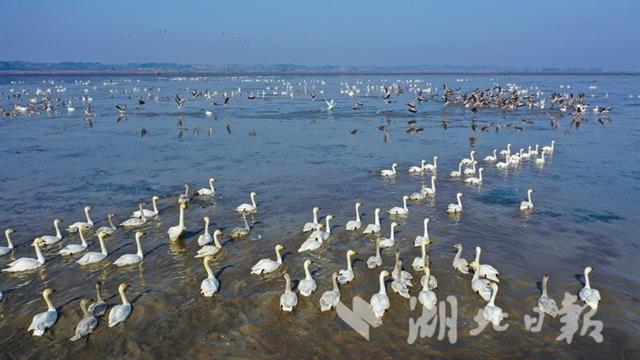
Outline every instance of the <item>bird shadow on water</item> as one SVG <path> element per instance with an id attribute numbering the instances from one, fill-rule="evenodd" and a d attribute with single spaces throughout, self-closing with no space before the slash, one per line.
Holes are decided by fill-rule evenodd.
<path id="1" fill-rule="evenodd" d="M 216 273 L 215 276 L 216 278 L 220 278 L 220 277 L 222 274 L 226 269 L 235 267 L 237 265 L 230 264 L 229 265 L 225 265 L 220 268 Z"/>
<path id="2" fill-rule="evenodd" d="M 584 275 L 582 274 L 574 274 L 574 278 L 578 281 L 580 282 L 583 287 L 586 285 L 584 279 Z"/>

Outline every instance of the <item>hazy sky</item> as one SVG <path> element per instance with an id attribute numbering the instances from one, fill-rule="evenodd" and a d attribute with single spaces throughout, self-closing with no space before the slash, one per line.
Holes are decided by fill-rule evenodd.
<path id="1" fill-rule="evenodd" d="M 581 1 L 455 1 L 441 2 L 419 1 L 355 1 L 341 2 L 319 1 L 237 1 L 233 2 L 171 1 L 160 2 L 142 1 L 30 1 L 0 0 L 0 59 L 46 62 L 71 61 L 96 61 L 106 63 L 145 62 L 172 62 L 196 64 L 274 64 L 403 65 L 408 64 L 582 67 L 598 67 L 614 70 L 640 70 L 640 1 L 615 2 Z"/>

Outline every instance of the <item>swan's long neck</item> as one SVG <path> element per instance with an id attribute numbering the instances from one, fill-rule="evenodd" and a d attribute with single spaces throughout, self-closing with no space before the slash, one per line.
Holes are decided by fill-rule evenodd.
<path id="1" fill-rule="evenodd" d="M 278 247 L 276 250 L 276 260 L 278 264 L 281 264 L 282 262 L 282 258 L 280 253 L 280 249 Z"/>
<path id="2" fill-rule="evenodd" d="M 222 246 L 220 242 L 218 236 L 219 238 L 219 232 L 214 232 L 213 236 L 216 247 L 221 248 Z"/>
<path id="3" fill-rule="evenodd" d="M 379 211 L 380 210 L 376 209 L 375 214 L 375 225 L 380 226 L 380 222 Z"/>
<path id="4" fill-rule="evenodd" d="M 327 234 L 330 234 L 331 233 L 330 220 L 330 219 L 327 215 L 327 218 L 325 220 L 326 230 Z"/>
<path id="5" fill-rule="evenodd" d="M 48 292 L 44 292 L 46 293 L 43 293 L 43 297 L 47 305 L 48 309 L 48 311 L 56 311 L 56 309 L 49 297 L 49 293 Z"/>
<path id="6" fill-rule="evenodd" d="M 81 309 L 83 314 L 83 317 L 87 317 L 91 315 L 88 311 L 87 308 L 86 304 L 87 302 L 86 300 L 82 300 L 80 304 Z"/>
<path id="7" fill-rule="evenodd" d="M 472 164 L 475 159 L 474 156 L 474 152 L 472 151 L 470 154 L 470 159 L 472 162 Z"/>
<path id="8" fill-rule="evenodd" d="M 381 256 L 380 251 L 380 240 L 378 239 L 376 239 L 376 257 L 380 258 L 379 257 Z"/>
<path id="9" fill-rule="evenodd" d="M 483 170 L 480 170 L 479 173 L 479 180 L 482 181 L 482 174 Z"/>
<path id="10" fill-rule="evenodd" d="M 585 281 L 585 288 L 590 289 L 591 289 L 590 284 L 589 276 L 589 272 L 585 269 L 584 273 Z"/>
<path id="11" fill-rule="evenodd" d="M 532 203 L 531 195 L 531 191 L 528 191 L 528 202 L 531 203 Z"/>
<path id="12" fill-rule="evenodd" d="M 333 287 L 333 291 L 339 291 L 337 280 L 337 276 L 332 276 Z"/>
<path id="13" fill-rule="evenodd" d="M 392 224 L 391 226 L 390 237 L 391 240 L 395 240 L 394 234 L 395 232 L 395 225 Z"/>
<path id="14" fill-rule="evenodd" d="M 424 269 L 425 277 L 425 287 L 424 285 L 425 290 L 427 290 L 429 286 L 430 274 L 430 269 L 429 267 L 425 265 Z"/>
<path id="15" fill-rule="evenodd" d="M 137 256 L 139 257 L 142 258 L 144 257 L 140 240 L 140 236 L 138 234 L 136 237 L 137 252 Z"/>
<path id="16" fill-rule="evenodd" d="M 119 288 L 119 292 L 121 299 L 123 305 L 128 304 L 129 304 L 129 302 L 125 295 L 124 288 Z"/>
<path id="17" fill-rule="evenodd" d="M 493 287 L 492 285 L 492 291 L 493 289 L 490 300 L 489 305 L 494 306 L 495 306 L 495 301 L 497 294 L 498 290 L 498 286 Z"/>
<path id="18" fill-rule="evenodd" d="M 434 167 L 437 167 L 437 157 L 434 157 L 433 162 L 434 160 Z"/>
<path id="19" fill-rule="evenodd" d="M 204 266 L 206 270 L 208 278 L 214 278 L 214 275 L 212 270 L 209 264 L 209 258 L 207 257 L 205 257 L 204 264 Z"/>
<path id="20" fill-rule="evenodd" d="M 210 180 L 209 182 L 210 188 L 213 193 L 215 193 L 215 189 L 213 183 L 214 183 L 213 180 Z"/>
<path id="21" fill-rule="evenodd" d="M 61 239 L 62 239 L 62 236 L 58 221 L 54 221 L 54 226 L 56 233 L 56 238 Z"/>
<path id="22" fill-rule="evenodd" d="M 421 248 L 422 258 L 423 262 L 426 262 L 426 242 L 424 239 L 421 244 Z"/>
<path id="23" fill-rule="evenodd" d="M 407 198 L 405 197 L 403 197 L 403 206 L 404 210 L 408 210 L 407 203 Z"/>
<path id="24" fill-rule="evenodd" d="M 352 271 L 351 254 L 350 251 L 347 255 L 347 267 L 349 271 Z"/>
<path id="25" fill-rule="evenodd" d="M 100 283 L 97 283 L 96 286 L 96 298 L 97 302 L 102 302 L 103 300 L 101 294 L 101 290 Z"/>
<path id="26" fill-rule="evenodd" d="M 114 225 L 112 220 L 112 216 L 108 216 L 108 222 L 110 226 L 113 230 L 116 230 L 117 229 L 115 225 Z"/>
<path id="27" fill-rule="evenodd" d="M 87 243 L 83 233 L 82 226 L 78 228 L 79 235 L 81 240 L 81 244 L 85 247 L 89 246 L 88 245 L 88 243 Z"/>
<path id="28" fill-rule="evenodd" d="M 310 280 L 312 279 L 311 274 L 309 270 L 309 263 L 307 262 L 304 263 L 305 278 L 306 280 Z"/>
<path id="29" fill-rule="evenodd" d="M 386 295 L 386 288 L 384 282 L 385 277 L 384 273 L 381 273 L 379 279 L 380 288 L 379 293 L 382 294 Z"/>
<path id="30" fill-rule="evenodd" d="M 179 218 L 179 222 L 178 226 L 181 228 L 184 228 L 184 207 L 180 206 Z"/>
<path id="31" fill-rule="evenodd" d="M 246 215 L 243 213 L 242 215 L 245 228 L 245 229 L 250 230 L 250 227 L 248 223 Z"/>
<path id="32" fill-rule="evenodd" d="M 251 195 L 251 199 L 253 207 L 256 207 L 255 194 L 252 193 Z"/>
<path id="33" fill-rule="evenodd" d="M 108 255 L 105 244 L 104 243 L 104 237 L 101 232 L 98 236 L 98 238 L 102 254 L 103 254 L 106 256 Z"/>
<path id="34" fill-rule="evenodd" d="M 146 221 L 147 220 L 145 214 L 144 210 L 143 205 L 141 202 L 139 205 L 140 218 L 144 221 Z"/>
<path id="35" fill-rule="evenodd" d="M 92 225 L 93 223 L 92 219 L 90 217 L 89 209 L 85 209 L 85 212 L 87 223 Z"/>
<path id="36" fill-rule="evenodd" d="M 356 205 L 355 210 L 356 208 L 356 221 L 359 222 L 361 221 L 359 211 L 359 205 L 360 204 Z"/>
<path id="37" fill-rule="evenodd" d="M 457 197 L 458 206 L 461 207 L 462 207 L 461 198 L 461 197 L 459 194 Z"/>
<path id="38" fill-rule="evenodd" d="M 436 177 L 432 176 L 431 181 L 431 187 L 434 192 L 435 190 L 435 178 Z"/>
<path id="39" fill-rule="evenodd" d="M 497 149 L 493 149 L 493 157 L 496 158 L 497 158 Z"/>
<path id="40" fill-rule="evenodd" d="M 462 252 L 462 247 L 459 247 L 456 254 L 454 258 L 454 262 L 455 260 L 456 262 L 460 260 Z"/>
<path id="41" fill-rule="evenodd" d="M 205 225 L 204 234 L 208 235 L 209 233 L 209 219 L 207 218 L 203 221 L 205 221 Z"/>
<path id="42" fill-rule="evenodd" d="M 291 281 L 289 276 L 285 276 L 286 285 L 285 286 L 286 292 L 291 292 Z"/>
<path id="43" fill-rule="evenodd" d="M 318 224 L 318 212 L 314 207 L 313 212 L 313 222 L 314 224 Z"/>
<path id="44" fill-rule="evenodd" d="M 475 161 L 473 162 L 472 163 L 472 168 L 475 173 L 476 170 L 476 165 Z"/>
<path id="45" fill-rule="evenodd" d="M 152 200 L 152 204 L 154 213 L 158 214 L 159 212 L 157 206 L 157 201 L 155 197 L 153 197 Z"/>
<path id="46" fill-rule="evenodd" d="M 45 263 L 45 259 L 38 244 L 39 243 L 35 243 L 35 249 L 37 260 L 40 264 L 44 264 Z"/>
<path id="47" fill-rule="evenodd" d="M 430 222 L 426 219 L 425 218 L 424 225 L 424 233 L 423 235 L 424 239 L 428 239 L 429 238 L 428 229 L 428 224 Z"/>
<path id="48" fill-rule="evenodd" d="M 547 297 L 547 286 L 548 278 L 546 277 L 543 278 L 542 289 L 542 296 Z"/>
<path id="49" fill-rule="evenodd" d="M 462 162 L 459 163 L 459 168 L 458 172 L 461 172 L 462 170 Z"/>
<path id="50" fill-rule="evenodd" d="M 13 249 L 14 248 L 13 243 L 11 239 L 11 234 L 9 230 L 5 231 L 5 236 L 8 244 L 8 248 L 11 249 Z"/>
<path id="51" fill-rule="evenodd" d="M 480 263 L 479 263 L 481 251 L 479 247 L 478 249 L 477 247 L 475 257 L 475 261 L 476 265 L 478 265 L 479 267 Z"/>

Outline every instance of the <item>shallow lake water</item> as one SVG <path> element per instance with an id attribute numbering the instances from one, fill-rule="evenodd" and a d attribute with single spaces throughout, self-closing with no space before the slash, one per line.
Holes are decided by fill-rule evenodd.
<path id="1" fill-rule="evenodd" d="M 0 268 L 16 258 L 35 255 L 30 244 L 36 236 L 53 233 L 52 219 L 59 218 L 67 225 L 84 219 L 82 208 L 91 204 L 97 226 L 105 225 L 106 213 L 114 213 L 118 222 L 125 220 L 138 203 L 159 194 L 160 215 L 143 226 L 144 263 L 121 269 L 111 264 L 119 255 L 135 252 L 134 229 L 120 229 L 106 241 L 110 261 L 82 269 L 74 262 L 80 256 L 62 257 L 56 254 L 65 244 L 79 242 L 77 234 L 66 234 L 63 242 L 46 248 L 43 268 L 20 274 L 0 273 L 0 286 L 5 298 L 0 304 L 0 346 L 4 358 L 171 357 L 191 358 L 252 357 L 407 357 L 470 358 L 521 357 L 552 358 L 638 358 L 640 354 L 640 281 L 638 235 L 640 228 L 640 125 L 640 79 L 636 76 L 582 75 L 449 75 L 266 76 L 260 77 L 56 76 L 0 77 L 1 104 L 6 110 L 35 96 L 36 89 L 51 89 L 53 98 L 73 99 L 74 113 L 59 106 L 54 112 L 0 118 L 0 225 L 14 228 L 15 251 L 0 258 Z M 408 272 L 420 249 L 413 246 L 414 237 L 422 232 L 422 219 L 430 217 L 432 274 L 438 278 L 438 300 L 454 295 L 458 301 L 457 342 L 427 336 L 409 344 L 409 322 L 422 314 L 387 286 L 391 305 L 380 327 L 372 328 L 368 342 L 333 312 L 320 312 L 318 299 L 331 285 L 331 273 L 346 267 L 346 250 L 356 249 L 355 281 L 341 287 L 341 301 L 350 308 L 354 296 L 368 300 L 378 289 L 379 269 L 369 270 L 364 262 L 376 251 L 371 237 L 345 231 L 344 224 L 354 217 L 354 202 L 362 201 L 363 224 L 372 222 L 375 207 L 383 208 L 382 232 L 387 237 L 391 220 L 399 221 L 395 240 Z M 405 104 L 416 96 L 406 91 L 395 103 L 384 104 L 378 92 L 365 93 L 366 86 L 399 83 L 405 88 L 414 80 L 419 87 L 461 86 L 464 91 L 514 83 L 530 91 L 586 93 L 588 104 L 615 108 L 604 120 L 589 111 L 578 128 L 547 103 L 545 109 L 481 109 L 476 113 L 457 105 L 444 106 L 439 96 L 418 105 L 418 113 L 408 113 Z M 582 270 L 592 265 L 591 283 L 603 296 L 594 320 L 603 321 L 602 344 L 578 331 L 570 344 L 556 339 L 564 323 L 547 317 L 539 334 L 525 330 L 524 315 L 533 315 L 543 274 L 550 274 L 549 293 L 559 304 L 565 292 L 576 295 L 582 287 Z M 470 290 L 471 275 L 462 275 L 451 267 L 456 242 L 464 246 L 464 258 L 472 258 L 475 245 L 483 247 L 482 259 L 500 270 L 500 289 L 496 302 L 508 315 L 505 332 L 490 327 L 473 337 L 474 316 L 486 303 Z M 258 213 L 251 218 L 253 228 L 249 237 L 231 241 L 225 233 L 223 251 L 211 262 L 222 288 L 212 299 L 200 296 L 200 282 L 207 275 L 200 259 L 194 259 L 203 216 L 210 216 L 212 229 L 230 229 L 243 224 L 233 208 L 249 199 L 249 192 L 257 191 Z M 511 142 L 515 150 L 534 144 L 547 145 L 555 139 L 557 148 L 542 168 L 530 161 L 504 172 L 484 163 L 484 184 L 475 188 L 447 176 L 472 149 L 481 158 Z M 69 342 L 81 315 L 79 299 L 93 297 L 95 281 L 103 282 L 103 294 L 110 304 L 119 303 L 117 284 L 127 281 L 134 312 L 124 324 L 109 329 L 103 320 L 87 341 Z M 402 197 L 430 182 L 430 175 L 410 176 L 407 168 L 438 155 L 437 190 L 435 199 L 409 203 L 409 217 L 399 220 L 385 214 L 389 208 L 402 205 Z M 308 257 L 319 289 L 309 298 L 301 297 L 293 314 L 279 311 L 279 298 L 284 289 L 283 270 L 297 282 L 304 277 L 302 263 Z M 187 182 L 193 190 L 207 186 L 208 177 L 217 178 L 215 199 L 194 198 L 186 212 L 187 237 L 171 244 L 165 231 L 178 222 L 177 197 Z M 331 237 L 320 250 L 298 255 L 297 250 L 306 237 L 301 226 L 311 219 L 311 207 L 320 206 L 322 216 L 335 215 Z M 26 332 L 33 315 L 47 309 L 40 294 L 46 286 L 57 289 L 51 298 L 61 314 L 55 326 L 38 339 Z M 285 246 L 284 269 L 264 277 L 249 274 L 250 267 L 261 258 L 274 258 L 275 243 Z M 225 107 L 190 94 L 192 90 L 230 92 L 243 90 Z M 464 193 L 464 213 L 453 218 L 444 211 L 459 190 Z M 529 187 L 535 189 L 533 211 L 521 212 L 518 207 Z M 397 161 L 400 172 L 392 182 L 381 179 L 377 174 Z M 352 98 L 339 92 L 344 83 L 357 84 L 363 91 Z M 393 269 L 394 249 L 382 250 L 383 269 Z M 92 97 L 92 121 L 84 117 L 81 95 Z M 500 123 L 501 131 L 472 131 L 472 119 L 480 126 Z M 406 133 L 410 119 L 425 131 L 414 136 Z M 98 251 L 97 238 L 92 231 L 88 235 L 90 251 Z M 323 97 L 336 99 L 336 109 L 327 112 Z M 183 109 L 176 109 L 175 93 L 188 100 Z M 269 91 L 264 99 L 247 100 L 247 94 Z M 114 105 L 127 104 L 126 116 L 119 117 Z M 23 89 L 28 93 L 19 100 L 10 95 Z M 385 142 L 379 125 L 385 125 L 390 138 Z M 281 94 L 289 83 L 294 96 Z M 357 100 L 365 104 L 360 110 L 351 109 Z M 412 296 L 422 287 L 415 278 Z M 310 100 L 314 86 L 318 101 Z"/>

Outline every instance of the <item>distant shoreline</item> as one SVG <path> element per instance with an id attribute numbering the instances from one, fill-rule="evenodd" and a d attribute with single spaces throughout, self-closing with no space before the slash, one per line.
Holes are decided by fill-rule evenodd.
<path id="1" fill-rule="evenodd" d="M 94 70 L 0 70 L 0 76 L 155 76 L 164 77 L 197 76 L 227 77 L 242 76 L 341 76 L 364 75 L 450 75 L 473 76 L 500 75 L 537 76 L 640 76 L 640 72 L 624 71 L 591 72 L 587 71 L 474 71 L 412 71 L 408 70 L 398 71 L 344 71 L 340 72 L 334 71 L 196 71 L 192 70 L 164 71 L 146 71 L 124 70 L 120 71 Z"/>

